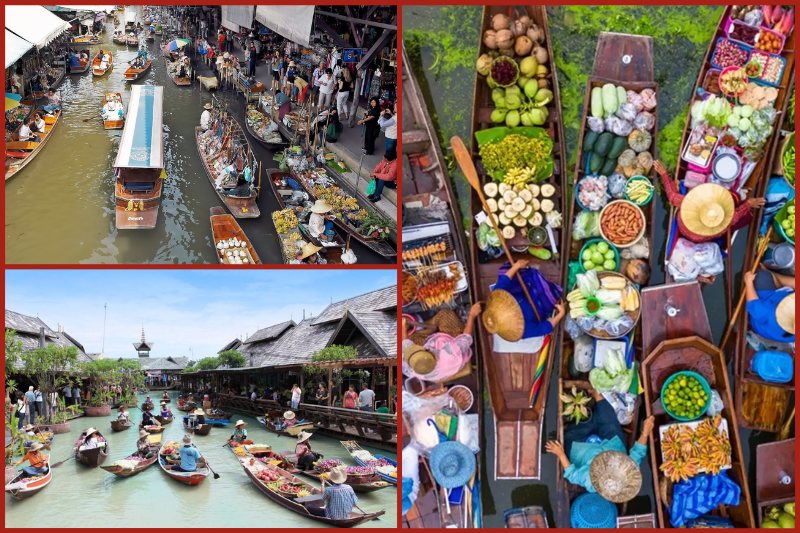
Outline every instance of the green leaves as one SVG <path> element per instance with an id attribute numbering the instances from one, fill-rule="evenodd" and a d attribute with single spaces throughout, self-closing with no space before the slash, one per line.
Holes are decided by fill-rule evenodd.
<path id="1" fill-rule="evenodd" d="M 228 350 L 220 353 L 218 358 L 219 366 L 226 366 L 230 368 L 241 368 L 246 366 L 246 359 L 239 351 L 235 350 Z"/>

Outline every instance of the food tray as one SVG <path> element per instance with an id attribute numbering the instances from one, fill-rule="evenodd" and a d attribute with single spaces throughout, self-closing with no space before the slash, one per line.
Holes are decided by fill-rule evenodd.
<path id="1" fill-rule="evenodd" d="M 725 37 L 719 37 L 716 42 L 714 49 L 710 57 L 709 61 L 712 67 L 721 71 L 725 68 L 721 65 L 714 63 L 713 59 L 720 44 L 725 41 L 728 41 L 742 50 L 749 56 L 750 52 L 752 51 L 752 47 L 743 44 Z M 737 66 L 744 66 L 750 57 L 745 59 L 745 62 Z"/>
<path id="2" fill-rule="evenodd" d="M 599 280 L 611 276 L 621 277 L 625 279 L 627 283 L 626 288 L 632 288 L 639 293 L 639 300 L 640 304 L 638 309 L 634 311 L 628 311 L 624 313 L 633 319 L 633 326 L 628 330 L 623 332 L 618 337 L 612 337 L 605 331 L 596 329 L 586 330 L 582 330 L 588 335 L 596 339 L 620 339 L 628 335 L 636 326 L 641 316 L 641 294 L 636 287 L 628 278 L 621 274 L 607 271 L 602 271 L 597 274 Z"/>
<path id="3" fill-rule="evenodd" d="M 244 250 L 245 256 L 248 260 L 248 264 L 252 265 L 254 262 L 253 258 L 250 252 L 247 248 L 238 248 L 229 248 L 222 250 L 217 250 L 219 256 L 223 264 L 239 264 L 232 261 L 232 257 L 227 256 L 225 252 L 229 251 L 233 251 L 237 253 L 241 250 Z"/>
<path id="4" fill-rule="evenodd" d="M 767 60 L 762 69 L 762 77 L 770 62 L 774 61 L 778 61 L 782 64 L 779 72 L 778 80 L 774 83 L 766 80 L 761 77 L 751 79 L 758 84 L 774 87 L 780 87 L 785 72 L 786 64 L 786 59 L 782 56 L 773 54 L 760 50 L 753 50 L 750 55 L 748 62 L 756 56 L 767 56 Z"/>
<path id="5" fill-rule="evenodd" d="M 691 142 L 687 142 L 683 150 L 681 158 L 688 163 L 695 166 L 699 169 L 705 172 L 709 171 L 713 160 L 713 156 L 720 139 L 720 137 L 711 135 L 707 133 L 703 137 L 705 144 L 709 147 L 708 152 L 708 158 L 705 159 L 700 156 L 696 156 L 690 153 Z M 689 139 L 693 138 L 695 135 L 694 130 L 690 134 Z M 703 129 L 703 125 L 699 125 L 694 129 Z"/>
<path id="6" fill-rule="evenodd" d="M 707 70 L 703 83 L 702 88 L 706 91 L 713 94 L 717 95 L 721 95 L 721 93 L 718 82 L 721 71 L 715 68 Z M 717 75 L 716 79 L 711 77 Z"/>
<path id="7" fill-rule="evenodd" d="M 601 210 L 598 224 L 601 237 L 606 241 L 611 244 L 617 249 L 623 249 L 631 247 L 643 237 L 647 229 L 647 220 L 641 207 L 635 203 L 628 200 L 618 199 L 609 203 Z M 621 244 L 615 242 L 605 235 L 602 228 L 602 222 L 605 215 L 610 207 L 615 204 L 619 204 L 624 202 L 634 207 L 642 222 L 642 227 L 634 239 L 627 243 Z"/>
<path id="8" fill-rule="evenodd" d="M 456 294 L 465 291 L 469 286 L 465 270 L 462 263 L 459 261 L 450 261 L 452 262 L 443 263 L 432 268 L 426 269 L 429 272 L 444 271 L 451 277 L 449 270 L 450 264 L 456 264 L 458 268 L 458 279 L 454 291 Z"/>
<path id="9" fill-rule="evenodd" d="M 736 19 L 732 19 L 728 18 L 726 24 L 725 28 L 725 32 L 729 40 L 733 41 L 734 43 L 750 47 L 753 47 L 760 31 L 764 29 L 757 26 L 752 26 L 747 24 L 743 21 Z M 744 26 L 750 28 L 755 31 L 754 42 L 750 43 L 731 37 L 731 33 L 734 31 L 734 26 Z"/>
<path id="10" fill-rule="evenodd" d="M 668 428 L 676 425 L 687 426 L 693 429 L 697 427 L 705 418 L 702 418 L 697 420 L 689 422 L 681 422 L 666 424 L 659 427 L 659 442 L 660 442 Z M 728 426 L 727 419 L 723 418 L 722 417 L 719 429 L 727 435 L 730 441 L 730 434 L 728 430 Z M 732 465 L 730 461 L 723 468 L 723 470 L 732 468 Z M 662 462 L 664 461 L 663 448 L 661 451 L 661 456 Z M 705 469 L 700 469 L 698 473 L 702 473 L 708 471 Z"/>
<path id="11" fill-rule="evenodd" d="M 780 54 L 785 49 L 786 36 L 780 33 L 768 28 L 762 26 L 759 29 L 759 33 L 756 39 L 758 40 L 761 36 L 761 34 L 766 33 L 772 34 L 778 38 L 781 44 L 779 50 L 776 52 L 770 52 Z M 754 44 L 753 46 L 754 49 L 758 50 Z"/>

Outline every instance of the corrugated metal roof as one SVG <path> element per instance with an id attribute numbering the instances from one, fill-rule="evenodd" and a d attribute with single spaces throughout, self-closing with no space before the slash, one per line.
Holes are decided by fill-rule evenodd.
<path id="1" fill-rule="evenodd" d="M 370 292 L 356 297 L 333 303 L 326 308 L 323 312 L 314 319 L 313 324 L 314 325 L 337 321 L 341 319 L 347 311 L 365 312 L 392 309 L 396 309 L 397 305 L 397 287 L 393 284 L 392 286 Z"/>

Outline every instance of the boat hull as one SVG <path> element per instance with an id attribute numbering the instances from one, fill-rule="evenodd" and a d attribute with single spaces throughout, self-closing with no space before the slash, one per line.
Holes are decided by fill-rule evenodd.
<path id="1" fill-rule="evenodd" d="M 161 469 L 165 474 L 174 480 L 185 485 L 192 486 L 198 485 L 206 479 L 210 473 L 210 470 L 206 467 L 194 472 L 181 472 L 170 470 L 164 457 L 159 450 L 158 457 L 158 462 Z"/>
<path id="2" fill-rule="evenodd" d="M 152 457 L 141 462 L 137 466 L 132 469 L 125 469 L 118 465 L 101 466 L 100 468 L 109 472 L 119 477 L 126 478 L 134 476 L 146 469 L 150 466 L 155 463 L 158 458 L 157 454 L 154 453 Z M 130 459 L 130 455 L 129 457 L 125 459 Z"/>
<path id="3" fill-rule="evenodd" d="M 42 477 L 32 481 L 26 482 L 22 482 L 25 478 L 23 473 L 18 474 L 15 478 L 5 485 L 5 491 L 13 498 L 17 500 L 21 500 L 35 495 L 49 485 L 52 480 L 52 468 L 50 468 L 48 462 L 48 472 Z"/>
<path id="4" fill-rule="evenodd" d="M 133 424 L 129 422 L 124 422 L 117 420 L 111 420 L 111 426 L 112 430 L 116 432 L 127 430 L 131 428 Z"/>
<path id="5" fill-rule="evenodd" d="M 61 111 L 56 111 L 52 119 L 46 116 L 44 118 L 46 122 L 45 134 L 39 143 L 24 141 L 10 141 L 6 143 L 6 171 L 5 178 L 7 181 L 24 168 L 43 148 L 52 136 L 53 131 L 60 121 L 61 115 Z M 40 107 L 36 110 L 44 114 Z M 16 157 L 8 157 L 13 153 Z"/>

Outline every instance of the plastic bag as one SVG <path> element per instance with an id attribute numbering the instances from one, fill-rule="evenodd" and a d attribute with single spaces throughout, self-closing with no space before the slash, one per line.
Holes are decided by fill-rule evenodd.
<path id="1" fill-rule="evenodd" d="M 567 314 L 565 321 L 564 327 L 566 332 L 573 341 L 575 341 L 581 337 L 584 336 L 584 332 L 578 324 Z"/>
<path id="2" fill-rule="evenodd" d="M 627 425 L 632 422 L 636 399 L 635 395 L 625 392 L 602 392 L 603 396 L 613 408 L 617 417 L 618 422 L 622 425 Z"/>
<path id="3" fill-rule="evenodd" d="M 608 178 L 608 189 L 611 196 L 618 199 L 624 197 L 624 193 L 627 181 L 626 177 L 618 173 L 612 173 Z"/>
<path id="4" fill-rule="evenodd" d="M 620 251 L 621 258 L 630 260 L 631 259 L 648 259 L 650 252 L 648 238 L 644 236 L 631 246 Z"/>
<path id="5" fill-rule="evenodd" d="M 465 414 L 463 413 L 458 416 L 458 428 L 456 436 L 456 440 L 470 449 L 474 453 L 480 453 L 480 422 L 478 414 Z"/>
<path id="6" fill-rule="evenodd" d="M 584 373 L 588 372 L 592 369 L 593 363 L 594 342 L 592 338 L 584 334 L 581 334 L 579 329 L 579 335 L 574 339 L 573 366 L 578 373 Z"/>
<path id="7" fill-rule="evenodd" d="M 495 248 L 500 247 L 500 242 L 496 232 L 494 230 L 488 223 L 481 223 L 478 228 L 478 246 L 482 251 L 486 251 L 490 248 Z"/>
<path id="8" fill-rule="evenodd" d="M 722 255 L 718 244 L 711 242 L 694 244 L 694 258 L 704 275 L 713 276 L 720 274 L 724 271 L 724 265 Z"/>
<path id="9" fill-rule="evenodd" d="M 676 243 L 668 262 L 667 267 L 670 274 L 676 282 L 694 281 L 701 273 L 701 269 L 694 257 L 694 248 L 692 243 L 683 238 L 679 238 Z"/>
<path id="10" fill-rule="evenodd" d="M 604 123 L 602 118 L 594 117 L 588 117 L 587 123 L 591 131 L 598 133 L 603 133 L 605 130 Z"/>
<path id="11" fill-rule="evenodd" d="M 573 227 L 573 232 L 572 234 L 573 240 L 584 240 L 601 235 L 600 234 L 599 227 L 599 211 L 581 211 L 576 215 Z"/>
<path id="12" fill-rule="evenodd" d="M 597 392 L 616 392 L 623 393 L 628 391 L 631 385 L 633 375 L 633 371 L 629 369 L 612 376 L 603 368 L 593 368 L 589 374 L 589 381 Z"/>
<path id="13" fill-rule="evenodd" d="M 634 321 L 626 314 L 624 314 L 616 319 L 604 322 L 601 328 L 615 338 L 623 335 L 633 327 Z"/>
<path id="14" fill-rule="evenodd" d="M 449 395 L 444 394 L 428 398 L 421 398 L 403 389 L 402 394 L 403 418 L 416 448 L 422 453 L 426 454 L 439 443 L 439 435 L 435 425 L 428 423 L 428 419 L 433 419 L 436 414 L 449 405 L 452 399 Z"/>
<path id="15" fill-rule="evenodd" d="M 711 389 L 711 400 L 707 411 L 707 415 L 712 417 L 722 412 L 724 405 L 720 395 L 716 389 Z"/>

